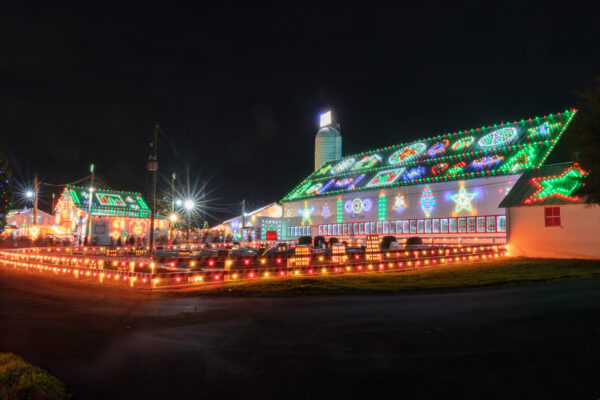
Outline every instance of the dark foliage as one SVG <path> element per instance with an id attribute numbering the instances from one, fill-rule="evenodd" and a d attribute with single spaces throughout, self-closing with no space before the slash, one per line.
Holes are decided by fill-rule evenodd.
<path id="1" fill-rule="evenodd" d="M 568 137 L 570 150 L 574 160 L 578 162 L 589 174 L 585 179 L 585 184 L 580 191 L 580 194 L 585 196 L 588 203 L 600 203 L 600 77 L 595 80 L 593 85 L 580 95 L 583 101 L 582 107 L 577 114 L 573 121 Z"/>

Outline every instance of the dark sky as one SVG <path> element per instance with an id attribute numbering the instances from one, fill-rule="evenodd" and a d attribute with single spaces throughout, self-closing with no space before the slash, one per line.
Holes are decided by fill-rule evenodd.
<path id="1" fill-rule="evenodd" d="M 320 111 L 331 107 L 341 124 L 344 154 L 436 134 L 561 111 L 578 103 L 577 94 L 600 73 L 599 31 L 596 11 L 563 1 L 556 6 L 546 2 L 506 1 L 494 8 L 486 2 L 463 8 L 455 5 L 411 4 L 389 10 L 370 2 L 331 7 L 294 2 L 293 6 L 278 3 L 262 8 L 249 2 L 243 8 L 223 2 L 211 8 L 198 3 L 188 6 L 143 4 L 135 7 L 124 4 L 88 6 L 26 5 L 19 10 L 5 6 L 0 10 L 2 54 L 0 61 L 2 140 L 0 151 L 9 155 L 16 178 L 26 182 L 37 171 L 45 182 L 64 183 L 86 176 L 89 163 L 94 162 L 100 175 L 115 189 L 149 191 L 149 178 L 144 166 L 154 121 L 158 122 L 181 156 L 191 164 L 192 181 L 207 181 L 219 216 L 225 216 L 231 205 L 245 197 L 251 205 L 278 200 L 313 169 L 314 140 Z M 183 176 L 184 168 L 162 137 L 159 146 L 160 171 L 166 175 L 174 171 Z"/>

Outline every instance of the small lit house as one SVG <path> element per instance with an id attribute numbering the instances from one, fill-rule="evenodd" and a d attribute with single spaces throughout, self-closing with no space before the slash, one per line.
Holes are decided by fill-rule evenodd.
<path id="1" fill-rule="evenodd" d="M 89 204 L 90 192 L 88 188 L 67 185 L 60 197 L 55 208 L 56 224 L 62 226 L 73 235 L 75 239 L 84 240 L 86 232 L 88 212 L 91 211 L 92 221 L 90 240 L 91 244 L 105 245 L 127 243 L 132 239 L 137 243 L 148 243 L 150 228 L 150 208 L 140 193 L 136 192 L 104 190 L 98 189 L 92 192 L 91 210 Z M 166 238 L 168 230 L 168 221 L 163 218 L 155 218 L 155 239 Z"/>
<path id="2" fill-rule="evenodd" d="M 506 211 L 510 249 L 511 255 L 533 257 L 560 258 L 593 258 L 600 259 L 600 206 L 587 204 L 577 193 L 587 173 L 574 163 L 566 163 L 545 166 L 538 169 L 526 170 L 500 204 Z"/>

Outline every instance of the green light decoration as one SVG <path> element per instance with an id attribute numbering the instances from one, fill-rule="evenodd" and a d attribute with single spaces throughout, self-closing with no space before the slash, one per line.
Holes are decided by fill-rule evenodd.
<path id="1" fill-rule="evenodd" d="M 378 204 L 378 216 L 380 221 L 382 221 L 386 220 L 386 211 L 387 213 L 386 206 L 386 195 L 384 190 L 381 190 L 379 195 Z"/>
<path id="2" fill-rule="evenodd" d="M 471 215 L 475 215 L 476 211 L 472 205 L 472 200 L 478 195 L 478 191 L 469 192 L 464 188 L 465 182 L 460 181 L 459 184 L 459 190 L 456 194 L 452 194 L 448 197 L 455 203 L 454 209 L 452 215 L 453 217 L 457 216 L 459 212 L 463 210 L 469 212 Z"/>
<path id="3" fill-rule="evenodd" d="M 103 216 L 110 216 L 131 217 L 146 218 L 150 216 L 150 208 L 142 197 L 140 193 L 124 191 L 112 191 L 99 189 L 93 192 L 91 209 L 92 215 Z M 87 188 L 67 185 L 64 190 L 62 196 L 69 196 L 77 208 L 84 209 L 87 213 L 89 201 L 89 191 Z"/>
<path id="4" fill-rule="evenodd" d="M 512 127 L 504 127 L 506 128 L 501 128 L 487 134 L 478 140 L 478 144 L 483 148 L 493 148 L 506 145 L 513 141 L 517 138 L 517 132 L 516 128 Z"/>
<path id="5" fill-rule="evenodd" d="M 572 109 L 562 113 L 505 124 L 484 127 L 439 135 L 415 142 L 394 145 L 352 155 L 345 158 L 329 162 L 301 182 L 284 197 L 283 201 L 303 200 L 317 197 L 336 196 L 341 194 L 385 188 L 467 179 L 478 177 L 511 174 L 524 170 L 542 166 L 549 154 L 576 114 L 576 110 Z M 395 169 L 404 168 L 412 172 L 421 171 L 414 179 L 400 179 Z M 352 179 L 356 176 L 355 168 L 360 170 L 364 179 L 358 180 L 347 186 L 340 184 L 348 178 Z M 474 146 L 476 140 L 478 145 Z"/>
<path id="6" fill-rule="evenodd" d="M 381 156 L 374 154 L 376 155 L 369 155 L 365 156 L 354 164 L 352 168 L 354 170 L 358 170 L 362 169 L 371 168 L 373 167 L 381 161 Z"/>
<path id="7" fill-rule="evenodd" d="M 460 161 L 462 162 L 457 163 L 450 168 L 446 171 L 446 175 L 451 176 L 456 175 L 462 173 L 466 165 L 466 162 L 464 161 Z"/>
<path id="8" fill-rule="evenodd" d="M 315 210 L 313 206 L 309 206 L 308 201 L 304 200 L 304 206 L 303 208 L 298 210 L 299 214 L 302 218 L 301 225 L 310 225 L 312 222 L 312 214 L 313 214 Z"/>
<path id="9" fill-rule="evenodd" d="M 282 224 L 280 220 L 274 220 L 264 219 L 261 225 L 261 240 L 266 240 L 266 233 L 269 231 L 276 231 L 277 233 L 277 237 L 280 238 L 282 237 Z"/>
<path id="10" fill-rule="evenodd" d="M 507 173 L 514 173 L 519 171 L 523 169 L 530 168 L 534 165 L 534 162 L 538 154 L 538 148 L 534 145 L 527 145 L 520 149 L 504 162 L 500 168 L 500 171 Z"/>
<path id="11" fill-rule="evenodd" d="M 468 137 L 461 138 L 457 140 L 452 144 L 451 149 L 452 150 L 456 152 L 460 152 L 469 147 L 472 145 L 475 139 L 473 136 L 466 136 Z"/>
<path id="12" fill-rule="evenodd" d="M 581 198 L 573 195 L 583 184 L 582 179 L 588 175 L 584 170 L 580 168 L 578 164 L 575 164 L 557 176 L 537 177 L 532 178 L 530 182 L 532 186 L 536 187 L 536 191 L 524 201 L 525 205 L 543 201 L 551 197 L 555 197 L 564 201 L 571 202 L 581 201 Z"/>
<path id="13" fill-rule="evenodd" d="M 553 133 L 560 129 L 561 123 L 549 123 L 547 121 L 535 127 L 528 128 L 526 132 L 528 138 L 533 140 L 540 139 L 545 139 L 551 137 Z"/>
<path id="14" fill-rule="evenodd" d="M 420 206 L 426 218 L 430 218 L 433 211 L 436 205 L 435 197 L 429 185 L 425 187 L 420 199 Z"/>
<path id="15" fill-rule="evenodd" d="M 426 150 L 427 146 L 425 143 L 419 142 L 407 146 L 400 150 L 398 150 L 391 155 L 388 160 L 389 164 L 394 165 L 403 162 L 407 162 L 415 159 L 419 156 Z"/>
<path id="16" fill-rule="evenodd" d="M 343 221 L 343 214 L 344 208 L 343 201 L 341 196 L 338 196 L 336 204 L 336 222 L 338 223 L 342 223 Z"/>
<path id="17" fill-rule="evenodd" d="M 345 159 L 340 162 L 335 166 L 331 168 L 330 173 L 332 175 L 336 175 L 341 173 L 349 169 L 353 166 L 355 162 L 355 158 L 351 157 L 346 159 Z"/>

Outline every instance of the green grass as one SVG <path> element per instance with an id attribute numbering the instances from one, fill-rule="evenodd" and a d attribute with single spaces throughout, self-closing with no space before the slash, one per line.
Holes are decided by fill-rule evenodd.
<path id="1" fill-rule="evenodd" d="M 62 382 L 45 371 L 24 361 L 21 357 L 11 353 L 0 353 L 0 399 L 15 400 L 61 400 L 70 398 Z"/>
<path id="2" fill-rule="evenodd" d="M 329 275 L 319 275 L 311 277 L 285 278 L 259 278 L 255 280 L 236 282 L 224 282 L 218 285 L 209 285 L 197 288 L 180 290 L 181 293 L 227 296 L 259 296 L 316 295 L 411 292 L 434 291 L 495 286 L 510 286 L 573 278 L 587 278 L 600 277 L 600 260 L 568 260 L 515 258 L 500 261 L 471 263 L 467 264 L 460 263 L 402 272 Z"/>

